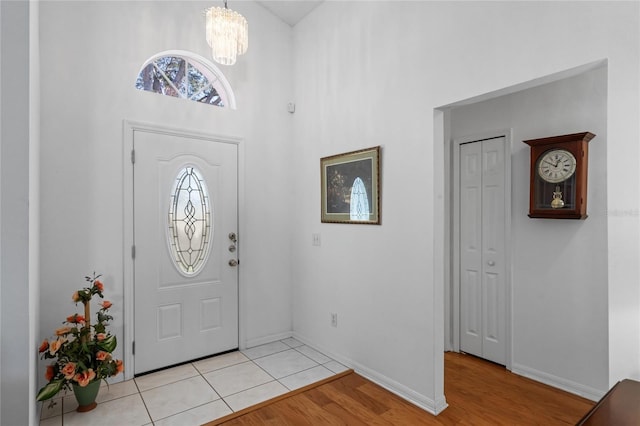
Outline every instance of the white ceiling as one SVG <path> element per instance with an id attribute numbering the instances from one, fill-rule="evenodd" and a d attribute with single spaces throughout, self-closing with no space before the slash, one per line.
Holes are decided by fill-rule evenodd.
<path id="1" fill-rule="evenodd" d="M 305 16 L 325 0 L 257 0 L 257 2 L 291 26 L 295 25 Z"/>

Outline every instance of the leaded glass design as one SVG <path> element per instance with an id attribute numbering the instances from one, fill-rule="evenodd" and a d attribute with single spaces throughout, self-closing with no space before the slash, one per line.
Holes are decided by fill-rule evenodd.
<path id="1" fill-rule="evenodd" d="M 363 180 L 358 176 L 354 181 L 351 191 L 350 202 L 350 220 L 369 220 L 370 214 L 369 203 L 365 186 Z"/>
<path id="2" fill-rule="evenodd" d="M 214 69 L 210 69 L 199 61 L 189 57 L 172 54 L 157 57 L 147 62 L 138 75 L 136 80 L 135 87 L 140 90 L 148 91 L 168 96 L 176 97 L 222 107 L 229 106 L 227 100 L 227 91 L 223 82 L 224 77 L 220 77 Z"/>
<path id="3" fill-rule="evenodd" d="M 175 265 L 179 271 L 186 275 L 196 275 L 205 264 L 209 253 L 212 233 L 212 214 L 209 196 L 205 183 L 199 171 L 192 165 L 179 170 L 172 192 L 168 217 L 169 246 Z"/>

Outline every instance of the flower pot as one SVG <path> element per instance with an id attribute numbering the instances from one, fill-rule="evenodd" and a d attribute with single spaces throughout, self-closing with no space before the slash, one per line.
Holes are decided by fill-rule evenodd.
<path id="1" fill-rule="evenodd" d="M 86 412 L 94 409 L 98 405 L 95 401 L 99 391 L 100 387 L 100 380 L 95 380 L 84 387 L 78 386 L 80 385 L 73 384 L 73 389 L 75 397 L 79 405 L 76 411 L 79 412 Z"/>

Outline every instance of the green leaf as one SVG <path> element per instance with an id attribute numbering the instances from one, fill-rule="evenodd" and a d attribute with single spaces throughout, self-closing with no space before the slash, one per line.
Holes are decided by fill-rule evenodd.
<path id="1" fill-rule="evenodd" d="M 97 346 L 105 351 L 109 352 L 110 354 L 116 348 L 117 344 L 116 336 L 115 335 L 111 335 L 102 341 L 97 343 Z"/>
<path id="2" fill-rule="evenodd" d="M 38 392 L 37 397 L 37 401 L 41 401 L 49 399 L 56 395 L 63 387 L 64 379 L 53 381 L 46 385 Z"/>

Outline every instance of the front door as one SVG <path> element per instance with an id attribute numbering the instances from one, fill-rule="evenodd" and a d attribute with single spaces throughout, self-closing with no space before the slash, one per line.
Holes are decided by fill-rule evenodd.
<path id="1" fill-rule="evenodd" d="M 237 145 L 196 136 L 135 130 L 133 135 L 134 161 L 133 174 L 134 226 L 134 369 L 137 374 L 237 348 L 238 343 L 237 194 Z"/>
<path id="2" fill-rule="evenodd" d="M 506 364 L 506 279 L 507 267 L 506 263 L 505 212 L 505 167 L 506 137 L 499 137 L 460 145 L 459 166 L 460 178 L 459 198 L 460 272 L 460 350 L 489 360 L 504 365 Z"/>

